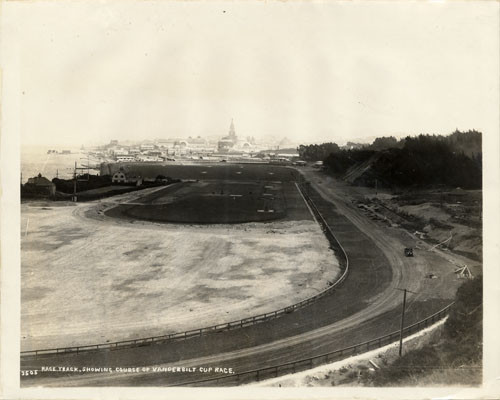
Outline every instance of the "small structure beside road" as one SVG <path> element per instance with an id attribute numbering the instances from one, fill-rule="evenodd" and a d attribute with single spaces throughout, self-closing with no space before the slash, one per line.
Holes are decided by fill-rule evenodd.
<path id="1" fill-rule="evenodd" d="M 134 184 L 138 186 L 142 185 L 143 179 L 141 176 L 128 172 L 122 171 L 124 170 L 120 170 L 113 174 L 112 179 L 112 183 L 115 184 L 125 183 L 126 184 Z"/>
<path id="2" fill-rule="evenodd" d="M 23 187 L 24 191 L 23 189 L 22 193 L 25 192 L 35 195 L 50 196 L 55 196 L 56 190 L 56 185 L 48 179 L 44 177 L 39 173 L 38 176 L 28 179 L 27 183 Z"/>

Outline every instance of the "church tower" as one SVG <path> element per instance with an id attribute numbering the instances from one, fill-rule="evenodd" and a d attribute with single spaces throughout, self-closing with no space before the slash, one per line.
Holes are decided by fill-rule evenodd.
<path id="1" fill-rule="evenodd" d="M 231 121 L 229 132 L 229 137 L 234 139 L 235 138 L 236 138 L 235 130 L 234 125 L 233 118 Z"/>

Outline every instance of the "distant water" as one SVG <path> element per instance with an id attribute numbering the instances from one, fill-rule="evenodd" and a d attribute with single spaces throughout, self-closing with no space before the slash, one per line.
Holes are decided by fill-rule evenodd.
<path id="1" fill-rule="evenodd" d="M 79 166 L 86 163 L 85 155 L 80 149 L 64 147 L 65 148 L 55 148 L 32 146 L 21 146 L 21 161 L 22 183 L 26 183 L 29 178 L 36 176 L 40 173 L 50 180 L 57 176 L 60 178 L 67 179 L 73 177 L 73 171 L 76 161 Z M 66 150 L 70 150 L 72 154 L 46 154 L 50 148 L 57 151 Z"/>

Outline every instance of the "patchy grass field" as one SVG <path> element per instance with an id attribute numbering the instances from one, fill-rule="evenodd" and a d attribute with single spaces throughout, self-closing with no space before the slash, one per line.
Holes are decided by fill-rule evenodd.
<path id="1" fill-rule="evenodd" d="M 143 177 L 154 178 L 161 174 L 175 179 L 192 180 L 226 180 L 250 181 L 254 182 L 259 181 L 294 181 L 298 178 L 298 173 L 295 169 L 282 166 L 263 164 L 244 164 L 216 163 L 193 165 L 171 164 L 164 165 L 155 163 L 119 163 L 103 164 L 101 167 L 101 175 L 107 174 L 111 175 L 120 169 L 130 172 L 137 173 Z"/>
<path id="2" fill-rule="evenodd" d="M 327 282 L 338 274 L 338 265 L 320 228 L 312 219 L 291 222 L 253 223 L 234 225 L 178 225 L 116 219 L 105 216 L 103 211 L 119 204 L 138 200 L 139 191 L 97 202 L 76 205 L 65 203 L 24 203 L 21 208 L 22 288 L 21 349 L 26 350 L 88 344 L 164 334 L 191 329 L 242 318 L 280 308 L 313 295 L 327 287 Z M 155 188 L 140 192 L 142 196 L 162 189 Z"/>
<path id="3" fill-rule="evenodd" d="M 229 224 L 249 222 L 261 222 L 286 218 L 288 220 L 312 220 L 312 217 L 294 183 L 270 182 L 265 183 L 253 182 L 221 181 L 197 181 L 173 185 L 172 187 L 157 191 L 149 195 L 130 203 L 121 204 L 116 207 L 106 211 L 106 215 L 120 218 L 129 218 L 160 222 L 190 223 L 205 224 Z"/>

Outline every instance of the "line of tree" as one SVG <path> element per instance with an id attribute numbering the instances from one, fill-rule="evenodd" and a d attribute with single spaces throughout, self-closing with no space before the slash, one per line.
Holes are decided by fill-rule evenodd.
<path id="1" fill-rule="evenodd" d="M 302 158 L 308 160 L 323 160 L 326 169 L 334 175 L 341 178 L 349 171 L 358 166 L 366 167 L 358 178 L 356 183 L 363 185 L 374 186 L 376 181 L 379 185 L 391 187 L 402 187 L 414 185 L 444 185 L 469 189 L 478 189 L 482 187 L 482 156 L 481 147 L 482 143 L 481 132 L 471 131 L 464 132 L 456 131 L 449 136 L 429 135 L 409 136 L 400 140 L 393 137 L 378 138 L 371 144 L 359 149 L 342 149 L 334 143 L 327 143 L 319 145 L 301 146 L 297 149 Z"/>
<path id="2" fill-rule="evenodd" d="M 77 176 L 77 192 L 100 188 L 111 185 L 112 181 L 112 177 L 109 175 L 101 175 L 83 174 Z M 74 190 L 74 179 L 63 179 L 55 178 L 51 180 L 56 186 L 56 190 L 63 193 L 72 194 Z"/>
<path id="3" fill-rule="evenodd" d="M 314 161 L 325 160 L 330 154 L 351 149 L 380 151 L 395 148 L 403 149 L 407 140 L 413 138 L 409 137 L 398 139 L 393 136 L 377 137 L 371 144 L 366 144 L 347 142 L 346 146 L 339 146 L 335 143 L 331 142 L 320 144 L 304 145 L 300 145 L 297 150 L 301 158 L 307 161 Z M 446 136 L 436 135 L 420 135 L 420 137 L 432 137 L 436 141 L 440 141 L 447 144 L 452 151 L 464 154 L 472 158 L 476 157 L 482 153 L 482 137 L 481 133 L 475 130 L 470 130 L 462 132 L 457 130 L 451 134 Z"/>
<path id="4" fill-rule="evenodd" d="M 308 161 L 316 161 L 325 160 L 330 154 L 340 152 L 340 147 L 335 143 L 330 143 L 317 144 L 307 145 L 300 145 L 297 150 L 301 159 Z"/>

